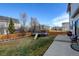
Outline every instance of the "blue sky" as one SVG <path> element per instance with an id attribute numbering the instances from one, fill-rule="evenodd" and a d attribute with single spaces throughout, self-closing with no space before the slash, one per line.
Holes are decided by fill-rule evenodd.
<path id="1" fill-rule="evenodd" d="M 67 16 L 66 18 L 68 19 L 68 15 L 67 17 L 68 14 L 66 13 L 67 9 L 67 4 L 63 3 L 38 3 L 40 4 L 36 3 L 24 3 L 26 4 L 22 3 L 18 3 L 20 4 L 16 3 L 16 5 L 14 2 L 13 4 L 11 3 L 8 4 L 0 4 L 0 15 L 5 16 L 7 16 L 19 19 L 20 17 L 20 13 L 25 12 L 26 12 L 30 19 L 30 17 L 36 17 L 38 19 L 39 23 L 48 25 L 53 26 L 57 26 L 58 25 L 57 20 L 58 22 L 57 18 L 61 18 L 60 19 L 62 23 L 61 17 L 65 18 L 63 17 Z M 56 25 L 56 23 L 57 23 L 57 24 Z M 60 25 L 60 24 L 59 23 L 59 25 Z"/>

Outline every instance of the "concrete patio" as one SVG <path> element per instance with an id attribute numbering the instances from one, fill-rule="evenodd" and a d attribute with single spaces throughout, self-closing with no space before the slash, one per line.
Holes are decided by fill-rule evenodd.
<path id="1" fill-rule="evenodd" d="M 79 52 L 76 51 L 71 48 L 70 45 L 71 44 L 70 41 L 69 37 L 66 35 L 58 35 L 55 39 L 54 41 L 45 53 L 44 56 L 79 56 Z"/>

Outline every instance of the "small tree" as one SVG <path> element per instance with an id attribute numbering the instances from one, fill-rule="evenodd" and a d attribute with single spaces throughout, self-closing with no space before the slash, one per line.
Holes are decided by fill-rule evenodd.
<path id="1" fill-rule="evenodd" d="M 31 17 L 31 30 L 32 32 L 36 32 L 39 31 L 39 23 L 36 17 Z"/>
<path id="2" fill-rule="evenodd" d="M 26 24 L 28 17 L 26 13 L 24 12 L 25 13 L 21 13 L 20 18 L 21 16 L 21 21 L 22 25 L 21 26 L 25 32 Z"/>
<path id="3" fill-rule="evenodd" d="M 10 20 L 8 29 L 10 34 L 13 34 L 15 31 L 14 23 L 11 18 Z"/>

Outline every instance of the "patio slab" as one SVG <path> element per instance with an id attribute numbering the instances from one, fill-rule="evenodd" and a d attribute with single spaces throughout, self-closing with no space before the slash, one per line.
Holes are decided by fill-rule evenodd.
<path id="1" fill-rule="evenodd" d="M 55 39 L 55 40 L 48 49 L 45 53 L 44 56 L 79 56 L 79 52 L 76 51 L 71 48 L 70 45 L 71 43 L 69 37 L 66 35 L 58 35 Z"/>

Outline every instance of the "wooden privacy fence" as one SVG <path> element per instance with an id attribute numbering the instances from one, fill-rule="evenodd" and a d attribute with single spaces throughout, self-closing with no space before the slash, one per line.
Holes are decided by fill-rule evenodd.
<path id="1" fill-rule="evenodd" d="M 0 40 L 5 39 L 15 39 L 20 38 L 24 36 L 30 36 L 33 34 L 31 32 L 27 32 L 26 34 L 25 32 L 25 35 L 22 34 L 24 33 L 18 33 L 5 35 L 0 35 Z M 67 32 L 57 31 L 50 31 L 52 32 L 48 31 L 48 35 L 62 35 L 67 34 Z"/>
<path id="2" fill-rule="evenodd" d="M 17 36 L 17 34 L 9 34 L 7 35 L 0 35 L 0 39 L 7 39 L 16 38 Z"/>
<path id="3" fill-rule="evenodd" d="M 48 32 L 48 35 L 66 35 L 67 33 L 68 32 L 56 31 L 51 31 L 53 32 Z"/>
<path id="4" fill-rule="evenodd" d="M 14 33 L 16 34 L 12 34 L 0 35 L 0 39 L 15 39 L 23 37 L 23 34 L 21 33 Z M 27 36 L 31 36 L 31 32 L 28 32 L 24 34 Z"/>

